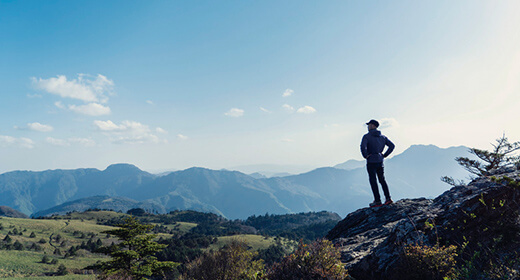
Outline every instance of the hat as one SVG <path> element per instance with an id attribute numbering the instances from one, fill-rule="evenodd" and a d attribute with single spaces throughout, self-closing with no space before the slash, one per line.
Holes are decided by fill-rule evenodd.
<path id="1" fill-rule="evenodd" d="M 372 124 L 376 126 L 376 128 L 379 127 L 379 122 L 373 119 L 371 120 L 365 124 L 367 125 Z"/>

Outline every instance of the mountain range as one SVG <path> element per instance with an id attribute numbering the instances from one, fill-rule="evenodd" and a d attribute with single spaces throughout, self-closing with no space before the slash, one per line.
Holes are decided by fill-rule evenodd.
<path id="1" fill-rule="evenodd" d="M 130 207 L 140 207 L 159 212 L 188 209 L 215 213 L 231 219 L 243 219 L 249 216 L 268 213 L 279 214 L 328 210 L 344 215 L 365 206 L 373 199 L 363 162 L 355 164 L 351 160 L 348 164 L 319 168 L 302 174 L 278 177 L 251 176 L 237 171 L 213 170 L 196 167 L 168 173 L 161 176 L 148 173 L 130 164 L 114 164 L 101 171 L 97 169 L 49 170 L 40 172 L 26 171 L 16 171 L 0 174 L 0 205 L 6 205 L 29 215 L 38 216 L 84 209 L 85 207 L 94 208 L 126 209 Z M 431 145 L 415 145 L 398 155 L 385 161 L 385 170 L 393 198 L 397 199 L 407 197 L 435 197 L 450 188 L 439 180 L 441 176 L 446 175 L 464 179 L 468 174 L 453 159 L 458 156 L 468 156 L 467 147 L 453 147 L 444 149 Z"/>

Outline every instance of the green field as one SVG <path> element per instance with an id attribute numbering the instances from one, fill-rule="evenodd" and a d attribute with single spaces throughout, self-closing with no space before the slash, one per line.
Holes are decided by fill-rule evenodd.
<path id="1" fill-rule="evenodd" d="M 84 270 L 87 266 L 92 265 L 101 260 L 107 260 L 107 256 L 90 252 L 96 250 L 88 245 L 107 246 L 118 241 L 115 237 L 103 232 L 115 228 L 103 224 L 116 222 L 126 214 L 109 211 L 88 211 L 81 213 L 72 213 L 62 216 L 58 216 L 46 219 L 27 219 L 0 217 L 0 251 L 0 278 L 7 279 L 61 279 L 96 279 L 91 270 Z M 272 245 L 281 243 L 287 248 L 293 248 L 297 247 L 297 242 L 282 238 L 248 234 L 240 234 L 228 236 L 218 236 L 217 241 L 202 251 L 217 250 L 237 239 L 248 244 L 251 250 L 258 250 L 265 249 Z M 169 239 L 173 236 L 181 236 L 197 226 L 197 223 L 172 221 L 166 219 L 168 223 L 153 222 L 158 228 L 157 238 Z M 66 267 L 69 274 L 64 276 L 54 276 L 61 264 Z M 43 256 L 47 256 L 48 263 L 42 263 Z"/>
<path id="2" fill-rule="evenodd" d="M 0 231 L 0 239 L 3 241 L 7 234 L 12 239 L 11 243 L 18 241 L 26 248 L 23 250 L 2 250 L 0 254 L 0 277 L 14 279 L 32 277 L 40 276 L 56 272 L 59 265 L 64 264 L 70 273 L 83 273 L 83 268 L 105 258 L 103 255 L 95 254 L 85 250 L 78 250 L 75 256 L 65 256 L 64 252 L 70 247 L 79 245 L 83 242 L 87 242 L 90 238 L 102 240 L 103 244 L 107 245 L 116 240 L 100 232 L 114 228 L 109 226 L 97 225 L 94 221 L 64 220 L 24 219 L 1 217 L 0 222 L 2 228 Z M 50 260 L 55 259 L 59 262 L 55 264 L 43 263 L 41 262 L 44 255 L 48 256 Z M 29 249 L 33 244 L 37 244 L 42 249 L 38 251 Z M 79 275 L 84 278 L 74 278 L 73 274 L 61 279 L 86 279 L 84 275 Z M 54 255 L 56 248 L 60 249 L 63 253 L 60 255 Z M 59 242 L 55 239 L 59 236 Z M 29 236 L 34 233 L 34 237 Z M 82 235 L 78 234 L 80 231 Z"/>
<path id="3" fill-rule="evenodd" d="M 246 234 L 241 234 L 239 235 L 226 236 L 218 237 L 218 242 L 211 244 L 208 250 L 217 250 L 230 243 L 234 240 L 244 241 L 246 243 L 251 247 L 251 250 L 256 250 L 265 249 L 272 245 L 276 243 L 275 237 L 266 237 L 258 235 Z M 281 242 L 292 247 L 297 246 L 297 242 L 287 240 L 285 239 L 281 239 Z"/>
<path id="4" fill-rule="evenodd" d="M 50 255 L 50 257 L 58 259 L 58 264 L 45 264 L 41 262 L 44 252 L 19 251 L 11 250 L 9 251 L 3 251 L 0 255 L 0 278 L 9 278 L 39 276 L 49 273 L 53 273 L 56 272 L 59 265 L 64 264 L 70 272 L 76 272 L 80 273 L 83 268 L 94 263 L 99 260 L 105 259 L 101 256 L 72 257 L 65 259 Z"/>

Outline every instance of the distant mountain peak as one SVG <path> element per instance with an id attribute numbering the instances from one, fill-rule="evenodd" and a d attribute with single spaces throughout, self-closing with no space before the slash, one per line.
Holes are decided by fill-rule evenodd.
<path id="1" fill-rule="evenodd" d="M 141 172 L 143 171 L 136 166 L 131 164 L 125 163 L 116 163 L 118 164 L 113 164 L 108 166 L 104 171 L 107 172 L 112 172 L 131 171 L 141 171 Z"/>

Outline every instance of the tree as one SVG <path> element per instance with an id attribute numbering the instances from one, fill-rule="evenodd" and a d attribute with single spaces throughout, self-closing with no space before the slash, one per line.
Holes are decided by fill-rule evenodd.
<path id="1" fill-rule="evenodd" d="M 347 277 L 347 273 L 343 265 L 340 260 L 340 253 L 338 249 L 334 247 L 331 241 L 324 239 L 316 241 L 311 244 L 307 245 L 300 243 L 299 248 L 292 254 L 283 259 L 281 263 L 276 263 L 268 274 L 268 279 L 285 280 L 342 280 Z"/>
<path id="2" fill-rule="evenodd" d="M 68 273 L 67 269 L 64 264 L 60 264 L 56 273 L 58 275 L 67 275 Z"/>
<path id="3" fill-rule="evenodd" d="M 466 157 L 457 157 L 455 160 L 468 171 L 473 174 L 479 176 L 488 176 L 500 168 L 519 164 L 520 157 L 514 155 L 516 151 L 520 150 L 520 142 L 510 143 L 504 133 L 501 138 L 495 139 L 496 143 L 490 143 L 493 147 L 492 151 L 482 150 L 475 148 L 470 148 L 468 151 L 479 159 L 470 159 Z"/>
<path id="4" fill-rule="evenodd" d="M 465 169 L 473 175 L 482 176 L 486 176 L 493 175 L 502 168 L 507 167 L 514 166 L 518 169 L 520 169 L 520 156 L 515 156 L 515 154 L 520 148 L 520 142 L 510 143 L 504 133 L 501 137 L 495 140 L 496 143 L 490 143 L 493 147 L 492 151 L 483 150 L 475 148 L 470 148 L 469 152 L 477 157 L 477 159 L 472 159 L 465 157 L 458 157 L 454 159 Z M 440 177 L 443 182 L 453 186 L 463 186 L 467 184 L 462 180 L 456 180 L 448 176 Z"/>
<path id="5" fill-rule="evenodd" d="M 4 238 L 3 241 L 6 243 L 11 243 L 12 241 L 12 239 L 9 235 L 8 233 Z"/>
<path id="6" fill-rule="evenodd" d="M 146 211 L 144 209 L 140 208 L 133 208 L 129 210 L 128 209 L 127 214 L 135 216 L 142 216 L 146 214 Z"/>
<path id="7" fill-rule="evenodd" d="M 151 276 L 164 274 L 165 272 L 174 269 L 178 264 L 171 262 L 164 262 L 158 261 L 154 255 L 166 247 L 166 245 L 159 244 L 153 241 L 156 235 L 147 233 L 154 227 L 151 225 L 141 224 L 135 217 L 128 217 L 124 219 L 122 224 L 118 224 L 118 229 L 111 230 L 103 232 L 119 237 L 120 243 L 99 249 L 112 257 L 110 261 L 103 262 L 98 265 L 102 270 L 105 275 L 121 274 L 127 275 L 132 279 L 144 279 Z"/>
<path id="8" fill-rule="evenodd" d="M 20 250 L 18 251 L 24 250 L 24 247 L 22 243 L 17 240 L 16 240 L 13 245 L 13 248 L 16 250 Z"/>
<path id="9" fill-rule="evenodd" d="M 187 264 L 185 273 L 181 279 L 200 280 L 210 279 L 225 280 L 242 280 L 265 279 L 265 268 L 262 260 L 253 260 L 257 253 L 249 251 L 246 243 L 238 240 L 233 240 L 230 244 L 217 251 L 208 253 Z"/>

